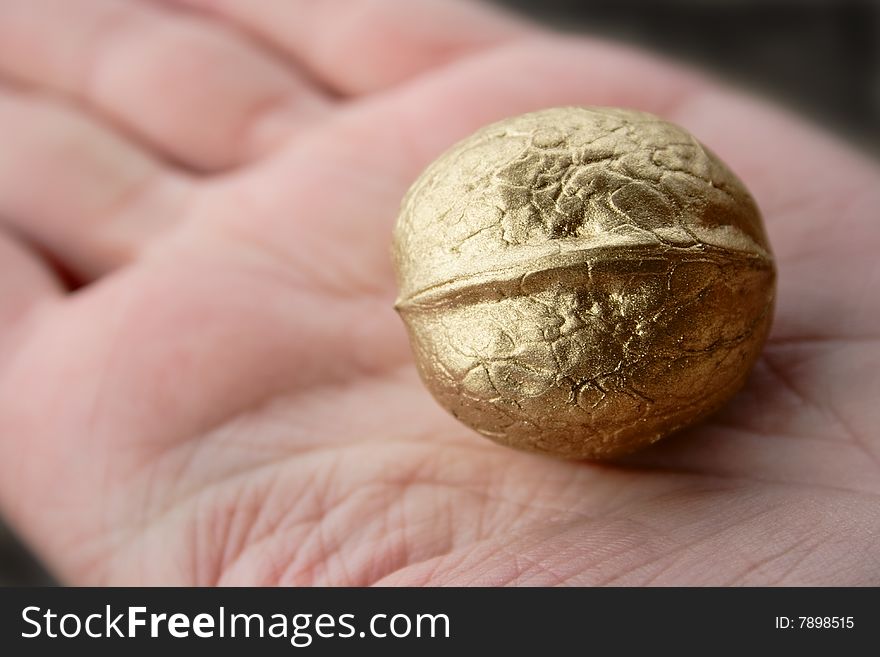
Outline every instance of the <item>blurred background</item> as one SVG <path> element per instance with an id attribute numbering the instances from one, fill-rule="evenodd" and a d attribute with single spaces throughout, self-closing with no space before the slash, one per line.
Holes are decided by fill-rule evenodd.
<path id="1" fill-rule="evenodd" d="M 698 65 L 733 82 L 765 94 L 848 137 L 864 149 L 880 157 L 880 0 L 491 0 L 564 31 L 596 34 L 629 42 Z M 0 522 L 0 585 L 24 585 L 52 583 L 50 577 Z"/>
<path id="2" fill-rule="evenodd" d="M 737 84 L 771 97 L 848 136 L 875 155 L 880 154 L 880 0 L 492 0 L 496 4 L 503 5 L 566 31 L 598 34 L 642 46 L 696 64 Z"/>

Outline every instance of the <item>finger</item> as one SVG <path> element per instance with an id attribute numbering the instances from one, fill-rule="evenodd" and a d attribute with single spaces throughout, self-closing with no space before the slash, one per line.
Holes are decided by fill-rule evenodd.
<path id="1" fill-rule="evenodd" d="M 22 319 L 40 302 L 59 297 L 61 293 L 61 286 L 57 280 L 38 258 L 19 242 L 8 235 L 0 233 L 0 368 L 9 347 L 11 337 L 18 328 Z"/>
<path id="2" fill-rule="evenodd" d="M 192 186 L 188 179 L 163 165 L 131 144 L 72 108 L 35 95 L 0 87 L 0 211 L 0 215 L 6 223 L 53 254 L 71 271 L 87 280 L 129 261 L 155 237 L 178 222 L 184 205 L 192 192 Z"/>
<path id="3" fill-rule="evenodd" d="M 145 3 L 115 0 L 7 0 L 0 4 L 0 70 L 18 79 L 66 93 L 91 106 L 171 156 L 197 168 L 222 169 L 249 160 L 275 145 L 281 137 L 322 115 L 327 102 L 296 73 L 216 25 Z"/>
<path id="4" fill-rule="evenodd" d="M 256 0 L 249 2 L 234 0 L 169 0 L 175 3 L 217 13 L 288 54 L 335 90 L 345 94 L 361 94 L 382 89 L 475 51 L 492 46 L 537 29 L 480 3 L 450 0 L 333 0 L 326 2 L 311 2 L 307 0 Z"/>

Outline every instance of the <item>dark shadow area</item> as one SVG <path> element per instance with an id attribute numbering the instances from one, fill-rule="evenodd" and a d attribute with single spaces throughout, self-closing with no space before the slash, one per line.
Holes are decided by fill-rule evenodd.
<path id="1" fill-rule="evenodd" d="M 569 32 L 593 34 L 620 39 L 697 64 L 736 83 L 769 96 L 845 135 L 876 154 L 880 152 L 880 2 L 873 0 L 493 0 L 500 4 Z"/>
<path id="2" fill-rule="evenodd" d="M 49 585 L 53 584 L 52 578 L 9 531 L 5 526 L 0 523 L 0 586 L 18 586 Z"/>

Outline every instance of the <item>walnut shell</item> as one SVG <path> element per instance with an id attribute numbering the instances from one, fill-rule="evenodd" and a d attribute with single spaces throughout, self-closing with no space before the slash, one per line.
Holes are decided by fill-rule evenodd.
<path id="1" fill-rule="evenodd" d="M 405 197 L 394 235 L 393 251 L 400 292 L 396 307 L 407 325 L 419 374 L 438 402 L 462 422 L 491 439 L 510 446 L 575 458 L 608 458 L 630 452 L 697 421 L 718 408 L 740 388 L 761 349 L 772 320 L 776 272 L 758 208 L 741 182 L 687 131 L 649 114 L 623 109 L 565 107 L 525 114 L 487 126 L 447 151 L 424 171 Z"/>

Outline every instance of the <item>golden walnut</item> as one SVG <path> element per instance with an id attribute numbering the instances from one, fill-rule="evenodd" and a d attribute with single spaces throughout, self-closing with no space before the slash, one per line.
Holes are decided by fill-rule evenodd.
<path id="1" fill-rule="evenodd" d="M 394 256 L 400 291 L 397 307 L 408 328 L 419 374 L 438 402 L 468 426 L 501 444 L 568 457 L 608 458 L 632 451 L 702 418 L 725 402 L 744 382 L 759 353 L 771 323 L 775 281 L 773 260 L 757 207 L 742 183 L 710 152 L 685 130 L 645 113 L 611 108 L 556 108 L 519 116 L 488 126 L 453 147 L 425 170 L 406 195 L 394 235 Z"/>

